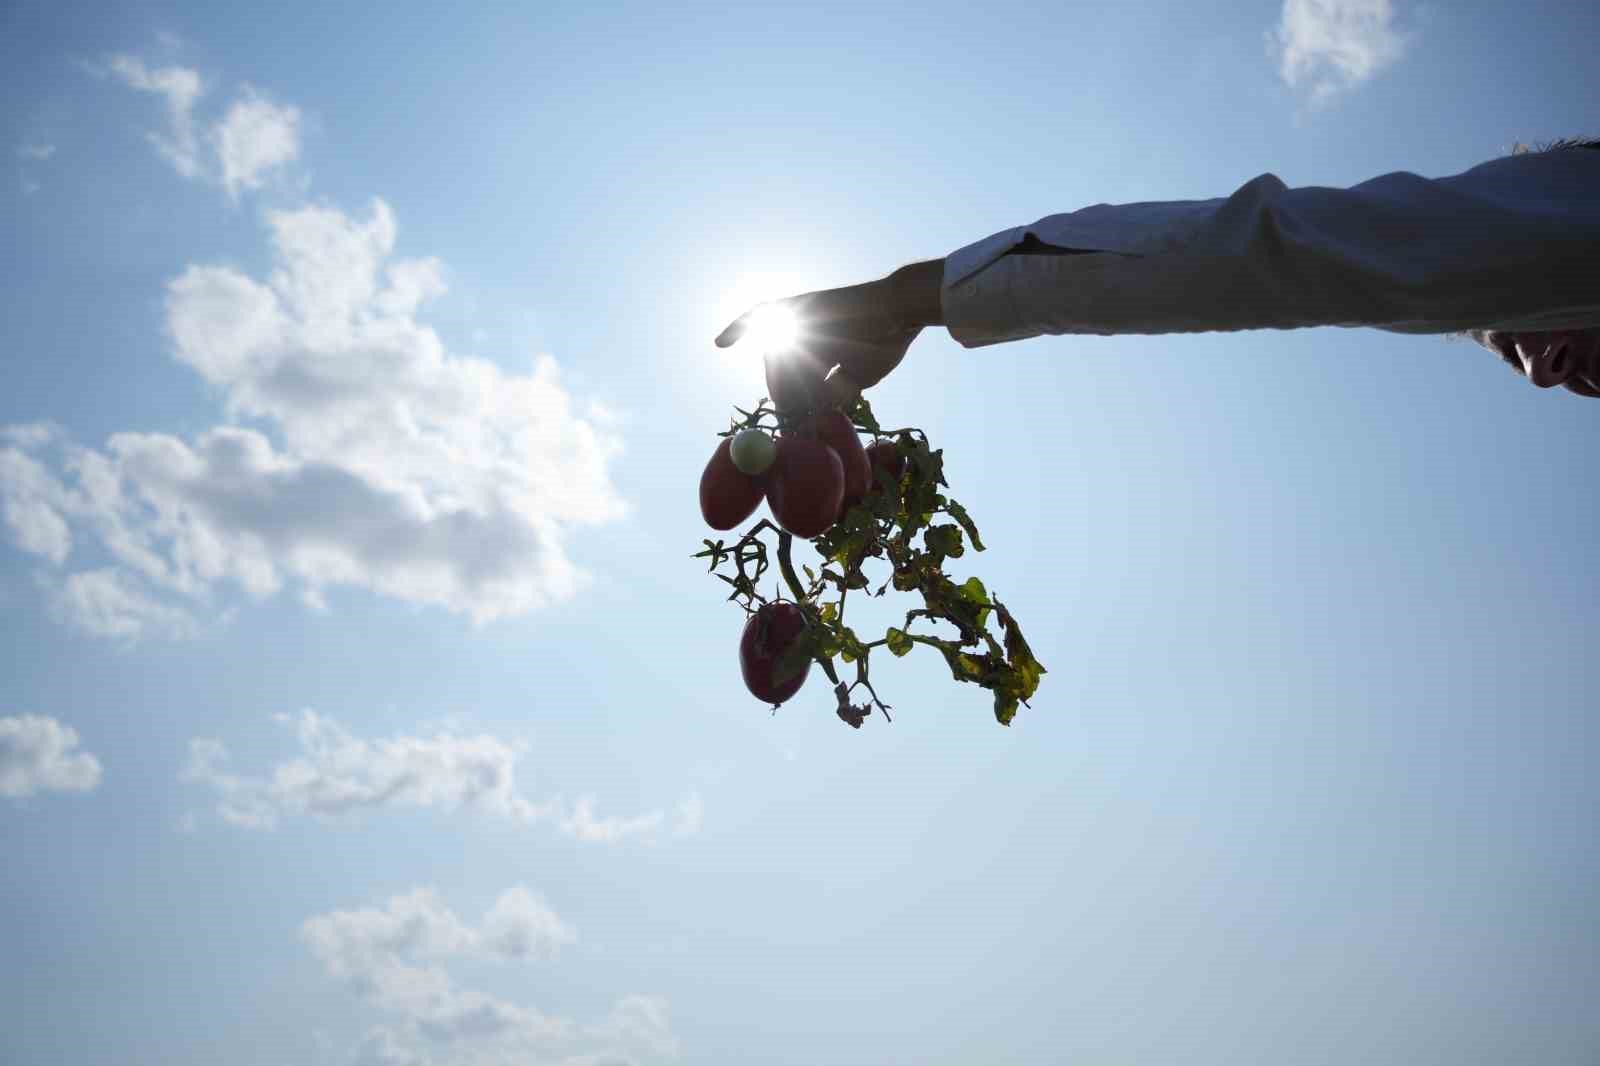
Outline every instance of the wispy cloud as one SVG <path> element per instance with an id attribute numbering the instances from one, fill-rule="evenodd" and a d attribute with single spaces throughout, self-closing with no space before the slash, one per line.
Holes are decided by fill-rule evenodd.
<path id="1" fill-rule="evenodd" d="M 193 111 L 205 88 L 198 71 L 181 66 L 149 67 L 138 57 L 122 54 L 112 56 L 102 69 L 133 89 L 159 96 L 166 102 L 167 128 L 163 131 L 153 131 L 146 136 L 160 154 L 183 176 L 193 178 L 201 174 L 200 145 Z"/>
<path id="2" fill-rule="evenodd" d="M 1397 27 L 1394 0 L 1284 0 L 1278 26 L 1268 34 L 1269 53 L 1276 59 L 1281 77 L 1290 88 L 1305 92 L 1313 105 L 1325 103 L 1340 93 L 1360 85 L 1403 57 L 1409 37 Z"/>
<path id="3" fill-rule="evenodd" d="M 24 144 L 18 148 L 18 157 L 25 160 L 40 162 L 50 159 L 56 153 L 56 146 L 52 144 Z"/>
<path id="4" fill-rule="evenodd" d="M 429 888 L 417 888 L 379 905 L 331 912 L 310 918 L 301 926 L 301 938 L 329 975 L 385 1017 L 384 1023 L 372 1029 L 357 1050 L 357 1061 L 371 1063 L 498 1064 L 585 1056 L 619 1062 L 675 1056 L 678 1046 L 669 1026 L 665 999 L 634 995 L 620 998 L 603 1021 L 583 1026 L 534 1008 L 461 986 L 447 966 L 458 960 L 513 962 L 556 959 L 561 949 L 577 941 L 576 932 L 525 886 L 515 886 L 502 894 L 476 926 L 462 920 Z"/>
<path id="5" fill-rule="evenodd" d="M 50 613 L 59 621 L 94 636 L 129 642 L 151 634 L 181 640 L 193 635 L 198 627 L 189 611 L 148 594 L 143 586 L 124 571 L 113 568 L 99 568 L 70 574 L 57 583 L 44 579 Z"/>
<path id="6" fill-rule="evenodd" d="M 335 721 L 308 709 L 295 716 L 278 715 L 276 721 L 293 732 L 300 753 L 260 774 L 235 771 L 228 748 L 215 738 L 191 739 L 183 779 L 210 788 L 215 795 L 214 813 L 224 822 L 242 828 L 269 830 L 291 815 L 343 820 L 363 813 L 392 808 L 469 809 L 488 816 L 525 824 L 548 821 L 564 834 L 585 842 L 614 843 L 631 839 L 657 840 L 668 831 L 668 815 L 664 810 L 626 817 L 596 815 L 592 797 L 585 797 L 570 809 L 559 797 L 538 804 L 526 799 L 518 787 L 518 766 L 527 748 L 489 735 L 442 730 L 428 736 L 401 735 L 373 740 L 357 737 Z M 704 808 L 697 793 L 679 803 L 669 827 L 673 836 L 689 836 L 700 828 Z"/>
<path id="7" fill-rule="evenodd" d="M 253 86 L 243 86 L 222 117 L 206 126 L 195 113 L 208 88 L 197 70 L 178 65 L 152 67 L 135 55 L 117 54 L 100 64 L 88 64 L 87 69 L 96 75 L 113 77 L 133 89 L 161 97 L 166 104 L 166 128 L 146 134 L 151 143 L 182 177 L 218 182 L 235 201 L 242 190 L 260 188 L 268 174 L 294 162 L 300 154 L 301 113 L 295 107 L 274 102 Z"/>
<path id="8" fill-rule="evenodd" d="M 232 771 L 228 751 L 220 741 L 203 737 L 192 740 L 183 779 L 208 785 L 218 794 L 216 812 L 226 822 L 248 828 L 272 828 L 286 815 L 311 815 L 334 819 L 384 807 L 474 808 L 492 816 L 531 822 L 540 812 L 516 791 L 516 765 L 523 749 L 488 735 L 468 736 L 442 732 L 429 737 L 399 736 L 371 741 L 354 736 L 336 722 L 308 709 L 295 716 L 279 715 L 276 720 L 293 731 L 301 753 L 257 777 Z"/>
<path id="9" fill-rule="evenodd" d="M 0 717 L 0 797 L 21 798 L 41 792 L 86 792 L 94 789 L 101 780 L 101 764 L 94 755 L 78 749 L 79 737 L 75 730 L 50 717 L 37 715 Z"/>

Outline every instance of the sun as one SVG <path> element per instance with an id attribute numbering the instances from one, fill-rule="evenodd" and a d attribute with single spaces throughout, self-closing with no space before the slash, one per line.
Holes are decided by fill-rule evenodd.
<path id="1" fill-rule="evenodd" d="M 806 279 L 796 274 L 772 272 L 754 272 L 741 275 L 722 292 L 717 302 L 715 317 L 718 329 L 745 313 L 759 310 L 752 328 L 731 351 L 742 362 L 771 350 L 776 351 L 794 346 L 798 339 L 797 325 L 793 315 L 776 304 L 781 300 L 810 290 Z"/>
<path id="2" fill-rule="evenodd" d="M 740 271 L 715 290 L 715 298 L 711 303 L 709 320 L 714 322 L 712 336 L 742 315 L 750 314 L 745 333 L 738 342 L 726 348 L 716 348 L 708 344 L 710 364 L 719 375 L 740 382 L 740 388 L 759 390 L 765 388 L 763 365 L 770 359 L 799 351 L 805 339 L 802 325 L 791 311 L 781 305 L 783 299 L 816 290 L 816 278 L 796 271 Z"/>
<path id="3" fill-rule="evenodd" d="M 787 308 L 776 304 L 764 304 L 755 308 L 750 314 L 745 335 L 741 342 L 760 354 L 783 352 L 792 348 L 798 340 L 799 324 L 795 314 Z"/>

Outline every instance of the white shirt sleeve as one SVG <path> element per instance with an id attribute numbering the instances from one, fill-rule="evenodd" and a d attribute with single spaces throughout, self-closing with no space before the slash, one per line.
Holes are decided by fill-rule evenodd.
<path id="1" fill-rule="evenodd" d="M 966 348 L 1046 334 L 1147 334 L 1320 326 L 1373 327 L 1405 333 L 1439 333 L 1470 329 L 1532 331 L 1600 327 L 1600 150 L 1570 148 L 1497 159 L 1452 177 L 1432 179 L 1397 171 L 1349 188 L 1291 188 L 1267 173 L 1222 199 L 1090 207 L 998 233 L 946 256 L 941 299 L 948 330 Z M 1086 254 L 1009 254 L 1028 239 Z"/>

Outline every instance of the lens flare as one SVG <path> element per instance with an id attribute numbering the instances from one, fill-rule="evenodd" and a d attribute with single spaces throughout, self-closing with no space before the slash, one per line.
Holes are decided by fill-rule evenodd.
<path id="1" fill-rule="evenodd" d="M 793 312 L 781 306 L 768 304 L 757 308 L 750 313 L 746 337 L 747 341 L 759 352 L 781 352 L 793 347 L 798 340 L 799 330 L 798 322 Z"/>

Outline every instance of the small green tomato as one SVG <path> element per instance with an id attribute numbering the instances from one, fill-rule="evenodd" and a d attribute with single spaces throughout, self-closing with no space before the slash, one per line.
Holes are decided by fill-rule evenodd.
<path id="1" fill-rule="evenodd" d="M 760 429 L 748 428 L 736 433 L 731 442 L 731 458 L 735 467 L 744 474 L 751 476 L 761 476 L 772 466 L 776 456 L 776 443 L 770 435 Z"/>

